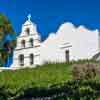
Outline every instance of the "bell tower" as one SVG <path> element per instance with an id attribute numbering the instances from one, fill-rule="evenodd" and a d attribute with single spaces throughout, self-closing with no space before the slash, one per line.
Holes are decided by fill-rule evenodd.
<path id="1" fill-rule="evenodd" d="M 22 23 L 22 31 L 18 37 L 17 38 L 17 43 L 16 47 L 14 51 L 14 63 L 13 65 L 17 67 L 33 66 L 34 65 L 39 64 L 40 55 L 40 51 L 41 39 L 40 35 L 37 31 L 37 27 L 36 24 L 31 21 L 31 15 L 30 13 L 27 17 L 27 19 L 23 25 Z"/>
<path id="2" fill-rule="evenodd" d="M 17 45 L 17 49 L 21 49 L 23 47 L 22 44 L 26 45 L 25 46 L 25 48 L 29 48 L 30 46 L 31 45 L 35 47 L 35 46 L 39 46 L 41 41 L 41 38 L 38 32 L 37 33 L 37 28 L 36 24 L 35 24 L 31 21 L 31 17 L 30 13 L 27 17 L 27 18 L 26 22 L 22 25 L 22 32 L 21 32 L 19 37 L 17 39 L 17 43 L 18 41 Z M 33 40 L 33 45 L 32 43 Z M 22 42 L 23 41 L 25 42 Z"/>

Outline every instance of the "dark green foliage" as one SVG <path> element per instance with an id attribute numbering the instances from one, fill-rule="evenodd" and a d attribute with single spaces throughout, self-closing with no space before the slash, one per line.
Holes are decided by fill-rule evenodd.
<path id="1" fill-rule="evenodd" d="M 10 35 L 12 39 L 15 37 L 15 33 L 13 29 L 12 23 L 11 22 L 6 15 L 5 15 L 1 13 L 0 14 L 0 50 L 1 48 L 0 53 L 0 67 L 4 66 L 6 61 L 10 54 L 13 47 L 14 48 L 16 45 L 16 39 L 15 39 L 12 41 L 8 40 L 10 41 L 4 41 L 7 35 Z"/>
<path id="2" fill-rule="evenodd" d="M 100 82 L 94 81 L 69 81 L 62 85 L 63 84 L 56 84 L 55 87 L 51 87 L 47 88 L 41 87 L 40 88 L 38 87 L 34 88 L 36 87 L 24 89 L 24 88 L 20 89 L 20 91 L 16 92 L 18 93 L 12 94 L 11 91 L 3 91 L 9 89 L 4 87 L 3 87 L 2 91 L 3 89 L 2 93 L 0 92 L 1 97 L 5 99 L 4 100 L 6 100 L 8 97 L 9 99 L 10 100 L 21 100 L 21 98 L 28 98 L 25 100 L 28 100 L 30 98 L 36 98 L 34 99 L 39 98 L 37 99 L 42 98 L 40 99 L 45 100 L 45 98 L 52 98 L 49 100 L 67 100 L 69 98 L 73 100 L 98 100 L 99 97 L 100 99 L 100 90 L 96 89 L 95 87 L 98 87 L 100 89 Z M 61 87 L 58 87 L 59 86 Z"/>

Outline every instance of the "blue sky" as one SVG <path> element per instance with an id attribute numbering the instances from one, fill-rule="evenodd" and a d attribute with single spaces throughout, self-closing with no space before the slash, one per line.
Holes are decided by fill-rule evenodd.
<path id="1" fill-rule="evenodd" d="M 25 22 L 26 18 L 26 17 L 30 12 L 32 16 L 32 21 L 36 23 L 38 28 L 38 30 L 41 34 L 42 35 L 42 39 L 45 39 L 48 35 L 48 33 L 52 32 L 56 32 L 60 25 L 65 22 L 71 22 L 77 26 L 81 25 L 85 25 L 87 28 L 92 29 L 99 29 L 100 31 L 100 0 L 0 0 L 0 12 L 3 13 L 8 16 L 12 23 L 15 31 L 16 33 L 20 33 L 21 31 L 21 25 Z"/>

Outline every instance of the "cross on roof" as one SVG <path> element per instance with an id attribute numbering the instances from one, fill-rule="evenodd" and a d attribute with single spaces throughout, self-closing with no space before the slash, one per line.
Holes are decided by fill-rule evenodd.
<path id="1" fill-rule="evenodd" d="M 31 16 L 31 15 L 30 13 L 27 17 L 30 22 Z"/>

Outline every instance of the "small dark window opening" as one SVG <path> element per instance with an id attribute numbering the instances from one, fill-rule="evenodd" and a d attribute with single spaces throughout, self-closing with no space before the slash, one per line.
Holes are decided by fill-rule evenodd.
<path id="1" fill-rule="evenodd" d="M 30 65 L 34 64 L 34 60 L 33 62 L 34 58 L 34 55 L 32 54 L 30 54 Z"/>
<path id="2" fill-rule="evenodd" d="M 69 50 L 66 50 L 65 52 L 66 62 L 69 62 Z"/>
<path id="3" fill-rule="evenodd" d="M 25 40 L 22 40 L 21 43 L 22 48 L 25 48 Z"/>
<path id="4" fill-rule="evenodd" d="M 20 66 L 24 66 L 24 55 L 19 55 L 19 64 Z"/>
<path id="5" fill-rule="evenodd" d="M 30 29 L 28 28 L 27 27 L 26 32 L 29 36 L 30 32 Z"/>
<path id="6" fill-rule="evenodd" d="M 33 39 L 30 39 L 29 42 L 30 42 L 30 46 L 33 47 Z"/>

